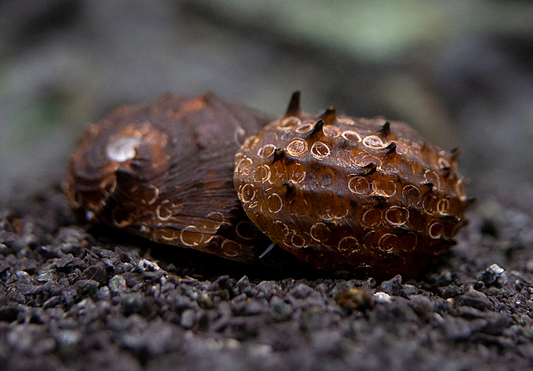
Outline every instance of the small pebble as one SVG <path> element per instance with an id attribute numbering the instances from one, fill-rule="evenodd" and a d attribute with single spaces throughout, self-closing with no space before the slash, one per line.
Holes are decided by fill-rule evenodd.
<path id="1" fill-rule="evenodd" d="M 376 303 L 386 304 L 392 302 L 390 295 L 384 292 L 375 292 L 373 296 Z"/>

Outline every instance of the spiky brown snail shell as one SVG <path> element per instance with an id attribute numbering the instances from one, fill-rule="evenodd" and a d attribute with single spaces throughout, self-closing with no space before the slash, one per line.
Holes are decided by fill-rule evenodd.
<path id="1" fill-rule="evenodd" d="M 303 113 L 299 103 L 299 93 L 295 93 L 284 117 L 269 124 L 259 134 L 249 137 L 244 143 L 235 158 L 234 182 L 245 211 L 253 222 L 278 245 L 312 266 L 330 271 L 381 277 L 388 277 L 398 274 L 411 275 L 433 262 L 454 243 L 453 239 L 460 227 L 465 225 L 464 212 L 470 202 L 465 195 L 465 182 L 457 170 L 456 152 L 447 152 L 426 141 L 414 130 L 404 123 L 373 119 L 337 117 L 333 107 L 320 116 Z"/>
<path id="2" fill-rule="evenodd" d="M 247 218 L 242 208 L 233 185 L 233 161 L 235 153 L 246 136 L 257 131 L 270 121 L 266 116 L 244 106 L 223 101 L 209 93 L 198 97 L 166 96 L 154 103 L 118 108 L 100 123 L 90 125 L 80 141 L 79 148 L 71 157 L 67 178 L 64 183 L 65 194 L 80 220 L 107 224 L 160 243 L 177 245 L 211 253 L 230 259 L 248 263 L 270 263 L 269 257 L 258 259 L 270 242 Z"/>

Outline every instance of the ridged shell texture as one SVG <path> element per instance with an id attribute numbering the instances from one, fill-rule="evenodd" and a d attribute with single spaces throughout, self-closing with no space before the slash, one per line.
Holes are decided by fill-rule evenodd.
<path id="1" fill-rule="evenodd" d="M 154 103 L 118 108 L 100 123 L 90 125 L 80 142 L 79 149 L 71 157 L 67 178 L 64 185 L 65 193 L 72 207 L 82 221 L 108 224 L 157 242 L 191 248 L 215 254 L 230 259 L 248 263 L 269 263 L 272 255 L 258 259 L 270 242 L 246 217 L 233 186 L 233 162 L 236 151 L 247 136 L 258 131 L 270 120 L 264 115 L 243 106 L 222 101 L 210 93 L 198 97 L 166 96 Z"/>

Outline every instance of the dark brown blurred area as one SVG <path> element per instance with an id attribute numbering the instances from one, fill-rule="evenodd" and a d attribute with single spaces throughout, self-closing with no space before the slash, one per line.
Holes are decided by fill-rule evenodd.
<path id="1" fill-rule="evenodd" d="M 282 114 L 293 90 L 302 90 L 304 110 L 314 113 L 334 104 L 340 112 L 356 116 L 383 116 L 408 122 L 426 137 L 446 149 L 460 147 L 462 151 L 461 169 L 471 182 L 470 193 L 484 201 L 492 199 L 531 211 L 533 203 L 533 152 L 530 146 L 533 136 L 533 5 L 524 1 L 388 1 L 374 2 L 343 0 L 320 2 L 271 0 L 266 2 L 228 0 L 220 2 L 201 0 L 180 1 L 2 0 L 0 4 L 0 203 L 17 196 L 59 184 L 65 172 L 67 159 L 88 122 L 98 121 L 114 106 L 155 99 L 165 92 L 195 94 L 210 90 L 223 98 L 238 101 L 276 115 Z"/>

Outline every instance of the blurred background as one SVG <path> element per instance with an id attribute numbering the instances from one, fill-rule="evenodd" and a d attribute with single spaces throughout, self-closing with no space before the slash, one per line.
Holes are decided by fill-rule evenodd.
<path id="1" fill-rule="evenodd" d="M 59 185 L 65 172 L 67 160 L 87 123 L 101 120 L 114 106 L 152 100 L 165 93 L 197 94 L 210 90 L 223 98 L 242 102 L 277 116 L 283 114 L 292 91 L 301 90 L 304 110 L 316 113 L 333 104 L 343 114 L 372 117 L 379 115 L 408 122 L 429 139 L 446 149 L 462 148 L 461 170 L 470 180 L 470 193 L 484 202 L 494 200 L 532 211 L 533 203 L 533 6 L 530 1 L 448 0 L 391 0 L 369 1 L 347 0 L 267 0 L 116 1 L 112 0 L 0 0 L 0 202 Z"/>

